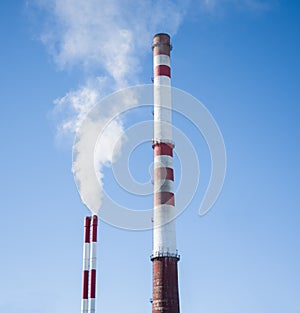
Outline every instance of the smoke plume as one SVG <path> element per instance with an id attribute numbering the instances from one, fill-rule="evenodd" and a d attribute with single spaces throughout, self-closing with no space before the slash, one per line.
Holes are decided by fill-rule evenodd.
<path id="1" fill-rule="evenodd" d="M 151 1 L 97 0 L 82 1 L 78 0 L 55 0 L 48 2 L 38 1 L 39 5 L 49 13 L 49 25 L 42 35 L 42 39 L 59 68 L 66 69 L 79 65 L 89 77 L 87 83 L 77 89 L 69 92 L 64 96 L 55 100 L 55 112 L 63 112 L 67 115 L 57 129 L 61 133 L 76 133 L 77 138 L 73 150 L 73 172 L 83 202 L 93 213 L 97 213 L 101 205 L 101 194 L 98 189 L 103 187 L 103 167 L 110 164 L 116 160 L 122 148 L 114 146 L 123 131 L 122 119 L 117 118 L 106 128 L 101 140 L 100 147 L 95 154 L 97 158 L 97 186 L 95 186 L 95 179 L 85 176 L 86 163 L 93 167 L 95 162 L 91 158 L 95 151 L 87 151 L 85 143 L 96 138 L 101 130 L 117 111 L 122 111 L 126 106 L 126 100 L 119 103 L 112 109 L 107 107 L 99 108 L 99 115 L 92 118 L 87 117 L 87 113 L 108 93 L 138 82 L 138 75 L 140 68 L 139 58 L 149 50 L 153 34 L 160 30 L 174 34 L 182 20 L 184 14 L 180 5 L 173 1 Z M 85 119 L 84 128 L 78 128 Z M 98 76 L 94 75 L 97 71 L 102 74 Z"/>

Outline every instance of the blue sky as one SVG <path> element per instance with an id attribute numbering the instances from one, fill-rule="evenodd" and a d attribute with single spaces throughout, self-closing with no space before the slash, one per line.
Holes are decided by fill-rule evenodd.
<path id="1" fill-rule="evenodd" d="M 90 213 L 82 203 L 71 173 L 73 129 L 62 130 L 64 123 L 74 121 L 91 103 L 75 111 L 70 96 L 82 96 L 82 90 L 101 90 L 96 98 L 133 83 L 150 83 L 152 74 L 151 36 L 159 30 L 172 33 L 172 82 L 174 86 L 186 91 L 204 103 L 216 120 L 224 137 L 227 154 L 227 174 L 221 195 L 212 210 L 203 217 L 196 215 L 208 181 L 210 170 L 209 154 L 203 138 L 185 120 L 175 117 L 176 126 L 183 129 L 199 154 L 201 172 L 199 188 L 190 206 L 177 220 L 178 248 L 181 258 L 179 265 L 181 311 L 193 313 L 263 313 L 300 312 L 299 253 L 299 169 L 300 29 L 300 5 L 298 1 L 216 1 L 165 2 L 165 23 L 155 21 L 161 8 L 158 4 L 145 13 L 150 1 L 145 1 L 135 10 L 132 2 L 104 1 L 99 19 L 96 13 L 91 18 L 95 25 L 80 19 L 79 1 L 49 1 L 1 1 L 1 106 L 1 198 L 0 241 L 2 253 L 0 264 L 0 311 L 42 313 L 76 312 L 80 310 L 83 224 L 83 217 Z M 99 231 L 98 288 L 98 312 L 150 312 L 152 265 L 149 259 L 152 243 L 151 231 L 126 231 L 101 222 Z M 152 158 L 151 144 L 143 144 L 133 157 L 130 166 L 133 176 L 142 181 L 149 179 L 148 168 Z M 122 54 L 118 48 L 113 56 L 130 65 L 129 69 L 112 65 L 104 51 L 102 31 L 118 30 L 121 24 L 123 31 L 115 42 L 127 52 Z M 122 203 L 109 168 L 105 168 L 104 187 Z M 132 197 L 127 204 L 134 208 L 151 206 L 151 197 L 144 199 Z M 145 37 L 138 37 L 137 52 L 126 45 L 132 34 L 142 35 L 145 31 Z M 73 38 L 86 41 L 81 45 L 69 48 Z M 151 120 L 151 111 L 146 110 L 138 118 Z M 133 123 L 136 116 L 128 116 L 127 123 Z M 58 99 L 62 99 L 62 108 L 57 112 Z M 106 33 L 108 45 L 112 43 L 110 33 Z M 141 16 L 131 19 L 135 12 L 141 12 Z M 88 30 L 88 36 L 82 36 L 82 30 Z M 97 0 L 90 2 L 98 8 Z"/>

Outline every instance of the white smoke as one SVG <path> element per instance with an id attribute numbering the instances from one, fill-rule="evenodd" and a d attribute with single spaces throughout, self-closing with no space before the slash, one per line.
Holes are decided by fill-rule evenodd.
<path id="1" fill-rule="evenodd" d="M 88 163 L 92 168 L 95 164 L 91 158 L 95 153 L 86 149 L 86 141 L 95 140 L 106 124 L 116 113 L 125 110 L 127 100 L 134 101 L 134 99 L 124 99 L 113 108 L 100 108 L 98 116 L 91 118 L 87 117 L 88 112 L 108 93 L 138 82 L 137 76 L 140 69 L 139 58 L 150 49 L 152 37 L 154 33 L 162 30 L 172 34 L 176 32 L 184 14 L 179 4 L 171 0 L 159 1 L 146 0 L 139 2 L 131 0 L 91 0 L 87 1 L 75 0 L 54 0 L 50 1 L 38 1 L 39 5 L 49 13 L 49 27 L 43 32 L 42 39 L 58 66 L 62 69 L 80 65 L 86 73 L 94 73 L 101 70 L 101 77 L 90 77 L 87 83 L 76 90 L 68 92 L 65 96 L 55 100 L 55 111 L 68 113 L 57 130 L 61 133 L 71 132 L 76 134 L 77 138 L 74 147 L 73 169 L 74 175 L 82 200 L 91 211 L 95 213 L 101 206 L 101 194 L 96 183 L 103 187 L 103 166 L 111 164 L 119 155 L 122 147 L 114 147 L 123 131 L 122 121 L 117 118 L 106 128 L 96 149 L 98 171 L 96 175 L 98 182 L 86 176 L 83 169 Z M 78 128 L 84 119 L 84 127 Z"/>
<path id="2" fill-rule="evenodd" d="M 100 84 L 97 79 L 93 84 L 89 83 L 85 85 L 74 91 L 70 91 L 64 96 L 55 100 L 54 102 L 55 106 L 54 113 L 59 114 L 63 112 L 65 116 L 63 122 L 59 126 L 58 131 L 62 133 L 70 132 L 75 134 L 80 125 L 82 120 L 86 117 L 88 113 L 100 100 Z M 68 112 L 66 112 L 66 108 L 68 108 Z M 99 85 L 97 88 L 97 84 Z"/>
<path id="3" fill-rule="evenodd" d="M 90 142 L 94 143 L 103 129 L 103 125 L 107 124 L 109 120 L 100 116 L 98 116 L 91 118 L 86 118 L 77 135 L 77 139 L 73 149 L 73 173 L 83 202 L 93 213 L 97 213 L 101 206 L 102 200 L 102 193 L 98 191 L 103 189 L 103 174 L 102 172 L 103 166 L 107 166 L 113 163 L 116 157 L 120 152 L 121 147 L 116 145 L 123 132 L 123 126 L 121 121 L 115 120 L 109 123 L 96 147 L 90 148 L 94 146 L 88 143 Z M 91 173 L 94 172 L 95 176 L 86 175 L 87 172 Z M 94 164 L 96 164 L 98 171 L 95 171 Z M 94 155 L 97 158 L 94 160 Z"/>
<path id="4" fill-rule="evenodd" d="M 225 4 L 242 4 L 249 7 L 263 7 L 265 2 L 261 0 L 173 0 L 145 0 L 141 1 L 129 0 L 35 0 L 35 2 L 48 16 L 41 39 L 44 43 L 58 66 L 62 69 L 67 69 L 75 66 L 83 68 L 85 73 L 89 76 L 87 83 L 75 90 L 69 92 L 64 96 L 55 100 L 55 111 L 63 112 L 67 115 L 57 129 L 61 133 L 77 133 L 77 139 L 74 149 L 74 156 L 73 171 L 82 200 L 92 212 L 96 212 L 101 206 L 101 196 L 95 186 L 95 182 L 86 177 L 82 165 L 88 163 L 93 166 L 93 160 L 88 159 L 94 154 L 85 149 L 85 142 L 93 139 L 86 136 L 87 133 L 96 135 L 114 115 L 116 111 L 122 111 L 126 106 L 126 101 L 120 102 L 115 110 L 110 108 L 101 108 L 97 117 L 88 121 L 78 134 L 79 127 L 92 107 L 96 105 L 104 95 L 116 90 L 138 82 L 138 75 L 141 66 L 140 59 L 150 48 L 152 37 L 156 32 L 166 32 L 172 35 L 176 33 L 188 10 L 188 7 L 193 5 L 199 8 L 210 10 Z M 103 166 L 114 162 L 121 150 L 121 146 L 115 149 L 114 144 L 124 130 L 121 119 L 116 119 L 105 131 L 102 144 L 104 148 L 97 151 L 98 171 L 97 178 L 103 188 Z M 96 72 L 101 70 L 101 76 L 97 78 Z"/>
<path id="5" fill-rule="evenodd" d="M 122 121 L 117 114 L 125 109 L 131 104 L 135 104 L 135 97 L 128 92 L 126 97 L 120 98 L 114 97 L 115 101 L 111 102 L 107 100 L 101 102 L 93 109 L 92 113 L 87 115 L 77 131 L 76 136 L 76 140 L 73 147 L 73 171 L 77 186 L 83 202 L 95 215 L 101 207 L 102 201 L 103 179 L 103 167 L 111 165 L 117 159 L 121 152 L 120 138 L 123 134 L 124 130 Z M 94 173 L 94 176 L 89 175 L 88 173 Z M 95 141 L 98 144 L 94 145 Z"/>

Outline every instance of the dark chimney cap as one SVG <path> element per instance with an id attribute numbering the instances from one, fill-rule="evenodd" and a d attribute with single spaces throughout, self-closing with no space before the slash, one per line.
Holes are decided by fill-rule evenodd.
<path id="1" fill-rule="evenodd" d="M 157 37 L 158 36 L 166 36 L 170 38 L 170 35 L 166 33 L 158 33 L 156 34 L 155 34 L 153 38 Z"/>

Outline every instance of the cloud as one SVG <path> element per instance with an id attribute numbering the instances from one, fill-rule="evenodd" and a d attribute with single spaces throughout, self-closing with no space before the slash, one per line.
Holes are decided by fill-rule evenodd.
<path id="1" fill-rule="evenodd" d="M 266 11 L 271 9 L 278 5 L 278 0 L 244 0 L 244 2 L 245 6 L 252 10 L 257 11 Z"/>
<path id="2" fill-rule="evenodd" d="M 41 37 L 49 52 L 53 57 L 57 65 L 62 69 L 74 66 L 81 66 L 87 71 L 96 69 L 105 71 L 104 75 L 109 75 L 115 80 L 117 88 L 137 78 L 140 67 L 139 60 L 142 55 L 149 50 L 149 44 L 154 33 L 159 32 L 166 32 L 172 35 L 176 34 L 182 22 L 189 12 L 199 9 L 212 11 L 225 6 L 233 8 L 242 7 L 253 10 L 265 10 L 270 8 L 279 0 L 163 0 L 144 0 L 138 2 L 134 0 L 91 0 L 87 1 L 75 0 L 34 0 L 46 14 L 47 22 L 45 22 Z"/>
<path id="3" fill-rule="evenodd" d="M 149 49 L 149 44 L 154 33 L 159 30 L 175 34 L 184 16 L 184 12 L 179 2 L 167 0 L 161 1 L 146 0 L 139 2 L 131 0 L 91 0 L 87 1 L 73 0 L 54 0 L 50 1 L 39 1 L 39 4 L 49 13 L 49 22 L 41 37 L 55 61 L 60 68 L 77 65 L 83 66 L 87 70 L 96 68 L 104 70 L 106 75 L 112 76 L 118 89 L 130 81 L 134 81 L 139 70 L 139 56 Z"/>
<path id="4" fill-rule="evenodd" d="M 271 9 L 278 4 L 278 0 L 199 0 L 195 2 L 199 5 L 198 9 L 207 13 L 212 13 L 214 14 L 218 12 L 222 11 L 226 8 L 232 10 L 236 9 L 241 10 L 246 10 L 254 12 L 264 12 Z"/>

